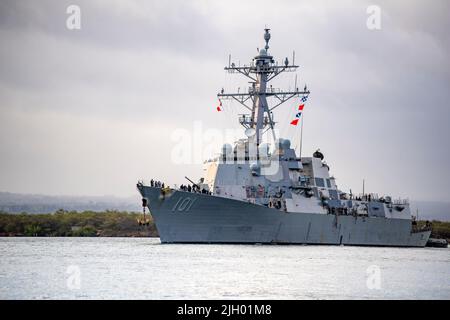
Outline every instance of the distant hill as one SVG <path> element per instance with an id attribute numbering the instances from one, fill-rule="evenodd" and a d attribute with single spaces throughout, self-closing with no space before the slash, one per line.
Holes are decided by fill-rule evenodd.
<path id="1" fill-rule="evenodd" d="M 136 197 L 123 198 L 111 196 L 55 196 L 32 194 L 23 194 L 4 192 L 0 192 L 0 211 L 11 213 L 19 213 L 23 212 L 32 213 L 51 213 L 61 209 L 72 211 L 100 211 L 113 210 L 134 212 L 142 210 L 140 203 L 140 198 L 137 194 Z"/>
<path id="2" fill-rule="evenodd" d="M 4 192 L 0 192 L 0 211 L 11 213 L 19 213 L 23 212 L 32 213 L 50 213 L 62 209 L 70 211 L 98 211 L 113 210 L 135 212 L 140 212 L 142 209 L 140 205 L 140 199 L 139 195 L 131 197 L 99 196 L 54 196 L 30 194 L 23 194 Z M 431 220 L 450 221 L 450 202 L 422 201 L 412 201 L 411 206 L 413 214 L 416 214 L 416 209 L 419 209 L 419 218 L 422 220 Z"/>

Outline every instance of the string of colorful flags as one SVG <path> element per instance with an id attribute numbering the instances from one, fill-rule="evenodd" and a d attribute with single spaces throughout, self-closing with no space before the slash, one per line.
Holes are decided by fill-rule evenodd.
<path id="1" fill-rule="evenodd" d="M 297 117 L 293 120 L 292 120 L 290 124 L 296 126 L 298 125 L 299 121 L 305 106 L 305 104 L 308 98 L 308 96 L 303 96 L 301 99 L 302 102 L 303 103 L 298 106 L 298 110 L 296 111 L 300 111 L 294 116 Z M 216 108 L 218 112 L 222 111 L 222 102 L 219 98 L 219 104 Z"/>
<path id="2" fill-rule="evenodd" d="M 300 118 L 302 114 L 303 110 L 305 106 L 305 102 L 307 101 L 308 97 L 309 96 L 303 96 L 301 99 L 302 102 L 303 103 L 298 106 L 298 110 L 296 111 L 300 111 L 296 114 L 294 121 L 293 119 L 290 124 L 296 126 L 298 125 Z"/>

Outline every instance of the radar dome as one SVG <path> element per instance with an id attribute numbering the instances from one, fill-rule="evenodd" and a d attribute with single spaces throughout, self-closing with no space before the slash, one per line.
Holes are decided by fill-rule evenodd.
<path id="1" fill-rule="evenodd" d="M 249 128 L 245 130 L 245 135 L 249 138 L 255 135 L 256 134 L 256 130 L 253 128 Z"/>

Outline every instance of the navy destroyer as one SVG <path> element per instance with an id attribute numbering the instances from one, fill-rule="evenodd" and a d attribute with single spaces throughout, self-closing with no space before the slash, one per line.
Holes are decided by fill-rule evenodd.
<path id="1" fill-rule="evenodd" d="M 145 208 L 149 209 L 157 228 L 162 243 L 255 243 L 353 245 L 424 247 L 431 233 L 429 226 L 419 228 L 411 212 L 408 201 L 374 194 L 363 194 L 358 196 L 339 190 L 322 153 L 318 150 L 310 158 L 297 155 L 289 140 L 276 137 L 273 110 L 292 98 L 298 98 L 304 103 L 310 94 L 308 88 L 283 91 L 268 85 L 270 81 L 282 73 L 296 70 L 298 66 L 286 58 L 282 63 L 277 63 L 269 53 L 270 30 L 265 28 L 265 47 L 261 48 L 248 66 L 242 66 L 229 62 L 225 70 L 231 73 L 238 73 L 251 80 L 247 92 L 227 93 L 222 89 L 218 95 L 219 101 L 233 99 L 249 110 L 249 114 L 239 115 L 239 122 L 244 128 L 246 138 L 238 140 L 232 145 L 225 144 L 217 157 L 204 163 L 204 176 L 196 183 L 192 182 L 192 189 L 165 187 L 158 183 L 145 184 L 142 180 L 136 185 L 142 197 L 145 217 Z M 267 131 L 272 132 L 273 146 L 263 142 L 262 136 Z M 303 105 L 300 105 L 291 124 L 296 125 L 300 119 Z"/>

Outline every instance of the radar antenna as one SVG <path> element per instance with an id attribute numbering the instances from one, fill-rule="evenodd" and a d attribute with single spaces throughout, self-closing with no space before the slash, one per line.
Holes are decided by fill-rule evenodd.
<path id="1" fill-rule="evenodd" d="M 274 132 L 275 123 L 273 119 L 273 110 L 294 97 L 309 95 L 310 91 L 306 87 L 302 92 L 295 86 L 294 90 L 285 91 L 266 86 L 268 83 L 280 74 L 284 72 L 295 72 L 299 66 L 294 64 L 294 56 L 291 64 L 287 58 L 279 66 L 268 52 L 269 46 L 269 41 L 271 37 L 269 28 L 265 28 L 264 38 L 265 42 L 265 48 L 259 50 L 258 55 L 254 57 L 250 65 L 238 66 L 233 62 L 231 62 L 231 54 L 229 57 L 229 64 L 224 69 L 230 73 L 239 73 L 250 79 L 250 86 L 247 92 L 227 93 L 223 90 L 217 95 L 220 100 L 234 100 L 238 102 L 250 112 L 249 114 L 240 114 L 239 121 L 242 126 L 247 129 L 252 128 L 256 133 L 248 138 L 259 146 L 264 132 L 271 129 L 274 141 L 276 140 L 275 131 Z M 272 106 L 269 106 L 267 98 L 275 98 Z"/>

